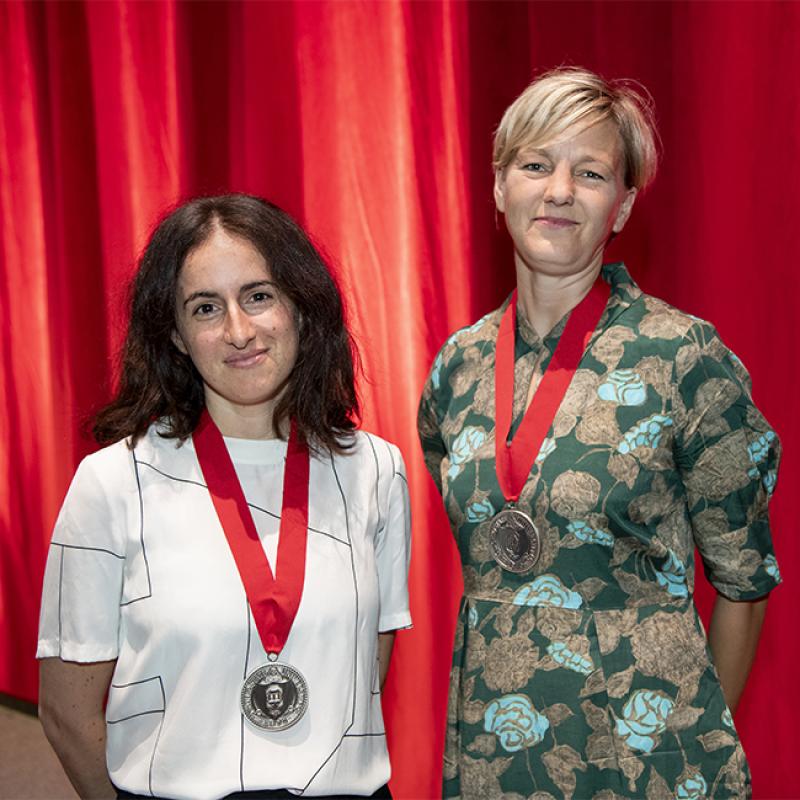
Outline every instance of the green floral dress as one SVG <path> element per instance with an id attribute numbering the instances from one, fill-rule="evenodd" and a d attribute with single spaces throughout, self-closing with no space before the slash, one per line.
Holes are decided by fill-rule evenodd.
<path id="1" fill-rule="evenodd" d="M 735 601 L 760 598 L 781 582 L 770 537 L 767 504 L 775 484 L 779 452 L 777 437 L 751 400 L 749 376 L 737 357 L 726 348 L 712 326 L 641 292 L 621 263 L 602 268 L 612 290 L 607 308 L 544 442 L 518 503 L 531 516 L 542 537 L 542 555 L 531 574 L 518 575 L 502 570 L 491 558 L 487 536 L 491 518 L 504 504 L 494 465 L 494 380 L 495 342 L 503 307 L 449 338 L 435 359 L 420 405 L 419 429 L 427 465 L 442 494 L 462 558 L 465 594 L 460 608 L 451 678 L 444 772 L 444 796 L 469 799 L 634 798 L 661 800 L 749 796 L 748 766 L 723 697 L 693 600 L 696 544 L 707 575 L 719 593 Z M 516 336 L 513 434 L 522 419 L 529 383 L 545 370 L 567 318 L 542 341 L 520 316 Z"/>

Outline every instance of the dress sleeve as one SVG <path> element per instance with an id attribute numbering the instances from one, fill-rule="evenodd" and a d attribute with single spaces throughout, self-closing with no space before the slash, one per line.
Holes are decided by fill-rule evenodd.
<path id="1" fill-rule="evenodd" d="M 417 424 L 420 441 L 423 452 L 425 465 L 432 477 L 441 495 L 442 489 L 441 464 L 447 453 L 446 447 L 441 434 L 441 420 L 439 416 L 436 399 L 440 384 L 443 356 L 440 350 L 433 363 L 430 373 L 423 389 L 419 407 Z"/>
<path id="2" fill-rule="evenodd" d="M 408 593 L 408 573 L 410 557 L 410 537 L 411 533 L 409 493 L 404 463 L 399 450 L 394 445 L 389 445 L 392 473 L 377 532 L 375 546 L 380 598 L 379 633 L 411 627 Z"/>
<path id="3" fill-rule="evenodd" d="M 104 483 L 100 478 L 96 455 L 83 460 L 73 479 L 55 525 L 46 563 L 41 606 L 37 658 L 58 657 L 66 661 L 89 662 L 111 660 L 117 658 L 120 605 L 125 558 L 124 540 L 119 519 L 114 519 Z M 103 479 L 108 479 L 107 465 L 102 464 Z"/>
<path id="4" fill-rule="evenodd" d="M 706 576 L 719 593 L 732 600 L 754 600 L 769 593 L 781 580 L 772 545 L 768 507 L 776 482 L 780 451 L 779 439 L 752 401 L 750 377 L 741 362 L 722 342 L 714 329 L 706 323 L 697 323 L 679 351 L 675 362 L 674 401 L 676 460 L 685 486 L 688 508 L 696 544 L 703 560 Z"/>

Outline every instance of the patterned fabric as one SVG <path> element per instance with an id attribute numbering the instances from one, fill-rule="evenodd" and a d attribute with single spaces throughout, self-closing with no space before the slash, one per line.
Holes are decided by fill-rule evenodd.
<path id="1" fill-rule="evenodd" d="M 620 263 L 602 268 L 612 290 L 608 306 L 544 442 L 518 503 L 532 517 L 542 538 L 542 554 L 532 573 L 520 576 L 502 570 L 491 558 L 487 541 L 490 519 L 504 504 L 494 466 L 494 378 L 495 342 L 503 307 L 449 338 L 435 359 L 420 405 L 419 430 L 427 465 L 442 494 L 462 558 L 465 590 L 457 628 L 451 681 L 444 773 L 446 798 L 583 799 L 744 797 L 751 791 L 747 763 L 725 702 L 692 599 L 697 545 L 708 577 L 720 594 L 737 601 L 762 597 L 781 581 L 770 538 L 767 504 L 774 487 L 779 456 L 778 439 L 751 400 L 749 375 L 710 325 L 641 292 Z M 543 375 L 567 318 L 542 341 L 520 315 L 516 339 L 513 435 L 523 415 L 529 385 Z"/>

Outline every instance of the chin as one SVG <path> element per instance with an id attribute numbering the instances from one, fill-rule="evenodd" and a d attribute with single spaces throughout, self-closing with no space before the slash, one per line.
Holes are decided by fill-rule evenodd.
<path id="1" fill-rule="evenodd" d="M 531 272 L 536 272 L 548 275 L 556 275 L 567 274 L 580 271 L 581 267 L 576 266 L 576 258 L 571 254 L 566 254 L 558 252 L 540 252 L 530 255 L 524 259 L 526 265 Z"/>

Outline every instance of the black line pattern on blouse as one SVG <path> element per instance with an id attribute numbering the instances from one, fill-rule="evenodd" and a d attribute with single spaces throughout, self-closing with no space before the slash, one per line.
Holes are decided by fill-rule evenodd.
<path id="1" fill-rule="evenodd" d="M 151 758 L 148 776 L 148 784 L 151 796 L 155 796 L 152 786 L 152 779 L 155 755 L 163 728 L 165 714 L 165 710 L 162 715 L 157 736 L 155 741 Z M 159 685 L 162 697 L 162 703 L 165 709 L 166 704 L 163 684 L 160 674 L 158 677 Z"/>
<path id="2" fill-rule="evenodd" d="M 59 658 L 62 653 L 62 597 L 63 577 L 64 555 L 63 546 L 60 552 L 59 577 L 58 606 L 58 630 L 59 652 Z"/>
<path id="3" fill-rule="evenodd" d="M 148 589 L 148 594 L 120 603 L 121 607 L 126 606 L 144 599 L 149 599 L 152 595 L 152 585 L 150 572 L 144 538 L 144 509 L 143 496 L 139 471 L 138 466 L 139 463 L 134 452 L 131 453 L 136 481 L 139 504 L 140 520 L 140 544 L 145 567 Z"/>
<path id="4" fill-rule="evenodd" d="M 78 550 L 84 550 L 105 553 L 121 560 L 125 560 L 126 557 L 104 548 L 69 544 L 64 543 L 53 540 L 50 544 L 64 548 Z"/>
<path id="5" fill-rule="evenodd" d="M 153 746 L 148 773 L 148 789 L 151 796 L 155 796 L 153 789 L 153 772 L 155 755 L 163 728 L 165 715 L 166 701 L 163 681 L 161 675 L 157 675 L 150 678 L 136 681 L 124 684 L 111 684 L 112 688 L 125 688 L 146 683 L 157 680 L 161 696 L 162 708 L 142 712 L 125 717 L 113 720 L 107 720 L 107 724 L 111 725 L 123 722 L 132 719 L 153 714 L 160 714 L 161 718 L 159 724 L 158 731 Z"/>
<path id="6" fill-rule="evenodd" d="M 251 611 L 249 601 L 245 597 L 245 605 L 247 628 L 247 639 L 244 663 L 243 676 L 243 681 L 246 680 L 249 668 L 249 654 L 251 639 Z M 245 792 L 243 776 L 244 752 L 244 738 L 245 722 L 244 713 L 240 711 L 240 755 L 239 774 L 241 791 Z"/>
<path id="7" fill-rule="evenodd" d="M 353 551 L 351 546 L 350 553 L 354 592 L 355 596 L 354 645 L 353 703 L 351 711 L 351 718 L 340 740 L 336 746 L 318 768 L 300 792 L 302 796 L 317 776 L 338 751 L 355 721 L 355 709 L 357 693 L 358 661 L 358 624 L 359 604 L 357 575 L 355 567 Z M 348 540 L 352 546 L 346 497 L 336 468 L 335 462 L 331 460 L 330 465 L 338 487 L 344 509 L 345 524 Z"/>
<path id="8" fill-rule="evenodd" d="M 172 481 L 193 485 L 203 489 L 208 490 L 207 485 L 201 482 L 189 479 L 181 478 L 167 473 L 148 462 L 142 461 L 137 461 L 139 465 L 148 467 L 162 476 Z M 331 533 L 314 528 L 309 526 L 308 531 L 325 536 L 332 539 L 350 548 L 350 544 Z M 280 515 L 246 500 L 248 507 L 261 512 L 277 520 L 280 520 Z"/>
<path id="9" fill-rule="evenodd" d="M 365 432 L 366 437 L 369 443 L 371 448 L 376 471 L 375 490 L 375 501 L 378 514 L 377 531 L 382 530 L 382 517 L 381 506 L 379 500 L 380 466 L 375 447 L 370 434 Z"/>
<path id="10" fill-rule="evenodd" d="M 165 692 L 162 677 L 163 676 L 157 675 L 150 678 L 144 679 L 123 684 L 111 684 L 111 688 L 125 688 L 146 683 L 157 680 L 161 696 L 162 708 L 139 713 L 115 720 L 108 720 L 107 724 L 114 724 L 138 717 L 156 713 L 161 714 L 158 730 L 151 755 L 148 773 L 148 789 L 151 796 L 155 797 L 153 789 L 153 772 L 155 756 L 162 732 L 164 723 L 166 704 Z"/>

